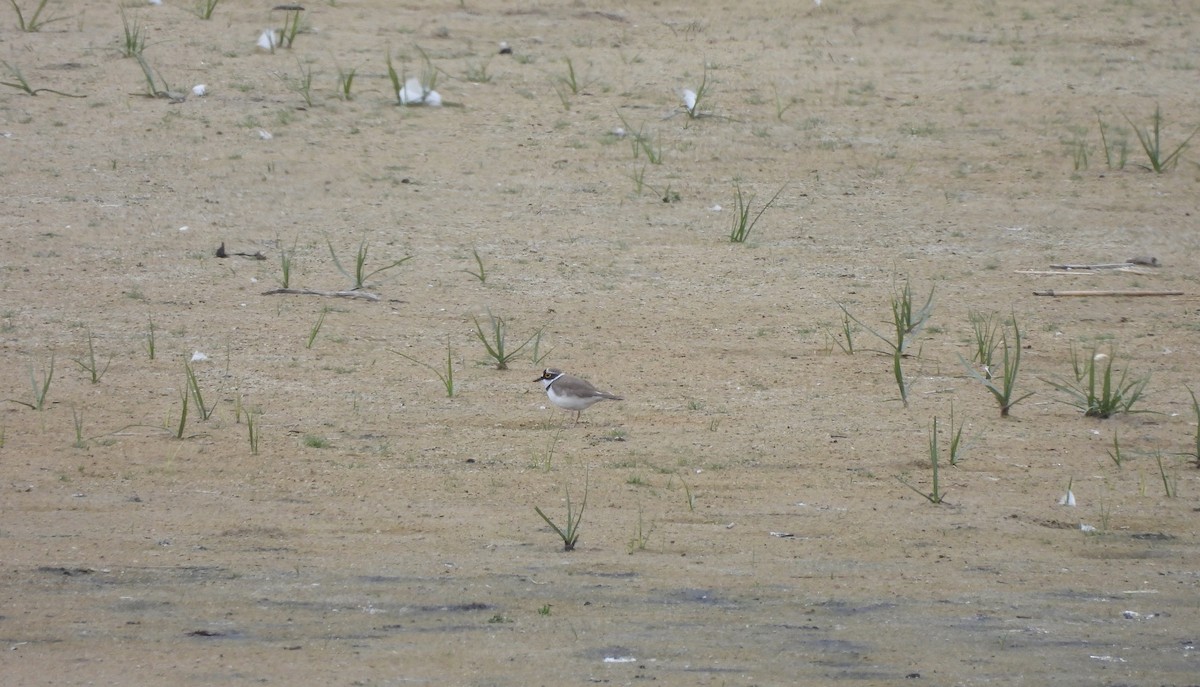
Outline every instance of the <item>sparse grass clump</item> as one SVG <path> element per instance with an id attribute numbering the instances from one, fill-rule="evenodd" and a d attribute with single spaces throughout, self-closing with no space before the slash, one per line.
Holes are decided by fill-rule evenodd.
<path id="1" fill-rule="evenodd" d="M 689 119 L 695 119 L 706 116 L 710 116 L 711 112 L 702 109 L 705 105 L 708 92 L 707 76 L 708 72 L 708 65 L 706 64 L 703 71 L 702 80 L 699 86 L 694 91 L 690 89 L 682 89 L 680 94 L 683 102 L 685 112 Z"/>
<path id="2" fill-rule="evenodd" d="M 478 317 L 473 318 L 477 338 L 484 344 L 487 355 L 494 363 L 497 370 L 504 370 L 508 368 L 508 363 L 518 355 L 523 349 L 540 336 L 546 325 L 540 327 L 522 343 L 514 349 L 509 349 L 507 345 L 507 323 L 504 318 L 493 315 L 489 310 L 487 314 L 488 327 L 486 332 Z"/>
<path id="3" fill-rule="evenodd" d="M 316 435 L 308 434 L 303 437 L 302 442 L 305 447 L 321 449 L 330 447 L 330 442 L 326 438 Z"/>
<path id="4" fill-rule="evenodd" d="M 38 32 L 45 24 L 66 19 L 66 17 L 53 17 L 42 20 L 41 16 L 46 7 L 49 3 L 49 0 L 40 0 L 28 18 L 22 11 L 16 0 L 8 0 L 16 15 L 18 28 L 23 32 Z"/>
<path id="5" fill-rule="evenodd" d="M 1127 115 L 1123 115 L 1135 132 L 1143 149 L 1147 156 L 1150 163 L 1148 169 L 1160 174 L 1176 166 L 1182 153 L 1196 134 L 1200 131 L 1200 127 L 1195 128 L 1183 141 L 1170 151 L 1164 150 L 1161 138 L 1162 118 L 1160 106 L 1157 104 L 1149 127 L 1138 127 Z"/>
<path id="6" fill-rule="evenodd" d="M 356 67 L 344 68 L 337 64 L 336 68 L 338 73 L 338 90 L 342 99 L 348 101 L 352 99 L 352 89 L 357 69 Z"/>
<path id="7" fill-rule="evenodd" d="M 111 363 L 112 356 L 101 367 L 96 358 L 94 343 L 94 337 L 92 331 L 88 328 L 86 341 L 87 349 L 86 355 L 73 360 L 80 368 L 89 373 L 91 383 L 98 384 Z"/>
<path id="8" fill-rule="evenodd" d="M 1190 452 L 1187 455 L 1192 458 L 1195 467 L 1200 468 L 1200 401 L 1198 401 L 1195 393 L 1189 386 L 1188 390 L 1192 400 L 1192 404 L 1193 416 L 1197 423 L 1196 430 L 1194 434 L 1193 445 Z"/>
<path id="9" fill-rule="evenodd" d="M 294 4 L 286 4 L 282 5 L 276 5 L 272 10 L 284 12 L 284 23 L 279 33 L 281 46 L 290 49 L 294 42 L 296 36 L 300 30 L 300 20 L 301 12 L 305 11 L 302 6 Z M 204 0 L 210 2 L 213 0 Z"/>
<path id="10" fill-rule="evenodd" d="M 447 338 L 447 354 L 444 368 L 440 369 L 430 364 L 426 363 L 406 354 L 393 350 L 393 352 L 410 361 L 428 369 L 434 373 L 442 384 L 446 392 L 448 398 L 452 398 L 455 394 L 455 388 L 452 350 L 449 335 Z"/>
<path id="11" fill-rule="evenodd" d="M 321 308 L 321 310 L 317 318 L 311 328 L 305 344 L 305 349 L 312 349 L 316 339 L 321 329 L 329 311 L 328 307 Z"/>
<path id="12" fill-rule="evenodd" d="M 253 411 L 247 411 L 246 416 L 246 420 L 249 442 L 252 455 L 258 455 L 261 432 L 258 418 L 260 413 Z"/>
<path id="13" fill-rule="evenodd" d="M 925 327 L 932 313 L 934 289 L 932 287 L 924 304 L 914 308 L 919 301 L 914 301 L 910 282 L 906 279 L 903 287 L 899 289 L 893 288 L 890 304 L 892 315 L 893 334 L 890 338 L 877 332 L 848 311 L 844 305 L 838 304 L 846 317 L 858 324 L 884 343 L 891 350 L 879 352 L 892 356 L 893 362 L 893 374 L 899 390 L 902 402 L 907 406 L 909 389 L 903 370 L 902 360 L 908 355 L 907 351 L 912 342 Z"/>
<path id="14" fill-rule="evenodd" d="M 735 181 L 734 212 L 729 238 L 732 243 L 745 243 L 749 238 L 761 216 L 769 209 L 786 187 L 786 182 L 759 211 L 752 219 L 750 218 L 751 206 L 755 197 L 753 194 L 747 199 L 744 195 L 739 183 Z"/>
<path id="15" fill-rule="evenodd" d="M 29 367 L 29 375 L 32 391 L 33 403 L 27 403 L 13 399 L 14 402 L 24 405 L 32 409 L 40 411 L 44 409 L 49 390 L 54 376 L 55 360 L 55 356 L 52 352 L 49 362 L 48 367 L 42 372 L 40 384 L 32 364 Z"/>
<path id="16" fill-rule="evenodd" d="M 971 361 L 985 368 L 990 379 L 995 353 L 1003 336 L 1003 323 L 998 321 L 995 313 L 982 313 L 975 311 L 969 311 L 968 318 L 972 326 L 974 341 Z"/>
<path id="17" fill-rule="evenodd" d="M 486 269 L 483 261 L 476 248 L 472 249 L 473 256 L 477 269 L 473 271 L 469 269 L 462 270 L 465 272 L 476 278 L 481 283 L 486 283 L 487 277 Z"/>
<path id="18" fill-rule="evenodd" d="M 290 288 L 290 281 L 293 265 L 296 242 L 294 241 L 291 249 L 284 249 L 280 251 L 280 262 L 281 274 L 279 280 L 280 286 L 285 289 Z"/>
<path id="19" fill-rule="evenodd" d="M 313 107 L 312 87 L 313 77 L 311 65 L 307 65 L 298 60 L 297 64 L 299 72 L 297 77 L 293 77 L 287 74 L 277 73 L 276 77 L 289 89 L 301 96 L 307 108 Z"/>
<path id="20" fill-rule="evenodd" d="M 977 314 L 972 320 L 975 331 L 975 360 L 979 361 L 983 371 L 982 373 L 960 356 L 960 361 L 970 377 L 982 384 L 993 396 L 999 407 L 1001 417 L 1008 417 L 1012 407 L 1022 400 L 1031 396 L 1032 392 L 1016 397 L 1015 386 L 1019 372 L 1022 348 L 1020 329 L 1014 313 L 1011 320 L 1012 332 L 1012 339 L 1011 345 L 1006 331 L 1000 331 L 998 343 L 996 339 L 998 325 L 994 324 L 991 316 L 981 320 Z M 1002 367 L 997 378 L 993 357 L 997 347 L 1002 353 Z"/>
<path id="21" fill-rule="evenodd" d="M 327 239 L 327 244 L 337 270 L 352 281 L 351 290 L 363 290 L 368 286 L 367 281 L 377 275 L 399 266 L 413 257 L 410 256 L 394 261 L 382 267 L 368 271 L 365 266 L 369 250 L 369 246 L 365 238 L 360 243 L 354 258 L 353 272 L 345 268 L 340 261 L 331 241 Z"/>
<path id="22" fill-rule="evenodd" d="M 940 466 L 942 458 L 939 443 L 939 434 L 938 419 L 935 415 L 933 419 L 928 442 L 928 452 L 931 468 L 931 488 L 928 493 L 919 489 L 901 477 L 896 477 L 900 482 L 934 504 L 943 504 L 945 492 L 940 488 Z M 962 425 L 954 423 L 954 409 L 951 405 L 949 463 L 956 467 L 962 458 L 962 453 L 965 448 L 962 442 Z"/>
<path id="23" fill-rule="evenodd" d="M 16 79 L 13 81 L 0 81 L 0 85 L 11 87 L 21 91 L 27 95 L 34 96 L 42 92 L 47 92 L 66 97 L 77 98 L 83 98 L 87 95 L 68 94 L 57 90 L 46 88 L 33 88 L 25 78 L 18 67 L 0 59 L 0 62 L 10 74 L 10 78 Z"/>
<path id="24" fill-rule="evenodd" d="M 185 386 L 199 411 L 202 420 L 208 420 L 215 410 L 215 404 L 211 406 L 205 405 L 198 379 L 193 367 L 189 364 L 185 362 L 185 368 L 186 382 Z M 185 416 L 186 414 L 187 402 L 185 398 L 184 409 Z"/>
<path id="25" fill-rule="evenodd" d="M 150 360 L 156 359 L 156 328 L 152 316 L 148 320 L 148 325 L 146 333 L 144 337 L 144 347 Z"/>
<path id="26" fill-rule="evenodd" d="M 210 20 L 216 8 L 219 4 L 221 0 L 199 0 L 195 9 L 197 16 L 204 20 Z"/>
<path id="27" fill-rule="evenodd" d="M 146 83 L 146 96 L 153 98 L 162 98 L 181 101 L 182 97 L 174 93 L 167 81 L 158 70 L 152 68 L 142 53 L 137 53 L 133 55 L 137 61 L 143 73 Z"/>
<path id="28" fill-rule="evenodd" d="M 1108 418 L 1115 414 L 1135 412 L 1132 407 L 1141 399 L 1149 379 L 1148 375 L 1132 380 L 1128 379 L 1128 369 L 1122 370 L 1119 378 L 1114 381 L 1113 368 L 1115 354 L 1112 350 L 1107 354 L 1098 354 L 1094 348 L 1085 360 L 1081 361 L 1077 350 L 1072 346 L 1072 362 L 1073 380 L 1060 379 L 1056 380 L 1042 379 L 1047 383 L 1067 396 L 1067 403 L 1081 410 L 1086 417 Z"/>
<path id="29" fill-rule="evenodd" d="M 569 488 L 565 488 L 566 498 L 566 520 L 565 527 L 560 527 L 549 518 L 538 506 L 534 507 L 535 512 L 549 525 L 562 540 L 565 552 L 574 550 L 579 537 L 579 529 L 587 501 L 589 482 L 585 475 L 585 488 L 583 500 L 577 512 L 572 508 Z"/>
<path id="30" fill-rule="evenodd" d="M 146 38 L 140 20 L 135 18 L 131 21 L 122 6 L 120 12 L 123 28 L 123 41 L 120 48 L 121 55 L 126 58 L 133 57 L 142 53 L 145 48 L 145 44 Z"/>

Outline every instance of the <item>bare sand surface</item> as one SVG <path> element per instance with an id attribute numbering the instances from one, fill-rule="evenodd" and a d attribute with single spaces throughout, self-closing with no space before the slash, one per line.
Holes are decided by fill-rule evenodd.
<path id="1" fill-rule="evenodd" d="M 287 20 L 270 2 L 220 2 L 206 21 L 189 2 L 48 1 L 37 32 L 21 32 L 11 6 L 0 7 L 0 219 L 0 600 L 0 672 L 6 685 L 320 684 L 325 685 L 1200 685 L 1197 420 L 1189 390 L 1199 388 L 1200 171 L 1193 147 L 1155 174 L 1138 139 L 1160 107 L 1163 158 L 1197 129 L 1200 15 L 1192 2 L 1038 2 L 545 2 L 340 0 L 307 4 L 291 48 L 256 49 L 260 33 Z M 1116 380 L 1149 378 L 1131 413 L 1087 418 L 1054 386 L 1095 353 L 1110 355 Z M 972 313 L 1021 336 L 1017 402 L 1008 418 L 974 377 Z M 577 426 L 533 382 L 544 367 L 562 368 L 626 398 L 594 405 Z M 909 283 L 917 310 L 933 292 L 930 315 L 900 361 L 908 402 L 902 403 L 888 346 L 866 330 L 891 335 L 891 299 Z M 434 74 L 443 107 L 399 107 L 386 66 L 389 53 L 399 78 Z M 278 293 L 287 259 L 290 289 L 347 290 L 361 249 L 369 299 Z M 477 334 L 502 318 L 509 352 L 541 332 L 498 371 Z M 775 194 L 744 244 L 729 241 L 739 186 L 753 219 Z M 1120 263 L 1133 256 L 1155 256 L 1160 266 L 1062 272 L 1051 265 Z M 1183 295 L 1047 297 L 1044 290 L 1179 292 Z M 583 508 L 573 552 L 533 509 L 563 526 Z M 124 47 L 123 10 L 155 85 Z M 940 435 L 937 505 L 928 438 L 935 417 Z M 682 109 L 679 89 L 704 86 L 694 117 Z M 951 426 L 963 429 L 957 464 L 950 466 Z"/>

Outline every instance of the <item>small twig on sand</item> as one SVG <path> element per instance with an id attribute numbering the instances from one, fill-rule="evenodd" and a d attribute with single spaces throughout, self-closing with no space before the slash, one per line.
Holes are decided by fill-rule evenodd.
<path id="1" fill-rule="evenodd" d="M 1079 277 L 1080 276 L 1094 276 L 1103 274 L 1116 272 L 1128 274 L 1149 275 L 1153 273 L 1144 269 L 1130 265 L 1125 267 L 1104 271 L 1092 269 L 1063 269 L 1041 270 L 1015 270 L 1014 273 L 1018 274 Z"/>
<path id="2" fill-rule="evenodd" d="M 376 294 L 364 291 L 353 290 L 341 291 L 321 291 L 309 289 L 281 288 L 263 292 L 263 295 L 290 294 L 291 295 L 312 295 L 326 297 L 355 298 L 359 298 L 371 301 L 377 301 L 382 300 L 380 296 Z"/>
<path id="3" fill-rule="evenodd" d="M 1150 256 L 1137 256 L 1120 263 L 1088 264 L 1051 264 L 1050 268 L 1058 270 L 1119 270 L 1136 266 L 1160 267 L 1161 264 L 1156 257 Z"/>
<path id="4" fill-rule="evenodd" d="M 1102 297 L 1106 296 L 1135 297 L 1183 296 L 1184 291 L 1140 291 L 1118 290 L 1066 290 L 1047 290 L 1045 291 L 1034 291 L 1033 294 L 1037 296 L 1064 297 L 1090 297 L 1095 296 Z"/>
<path id="5" fill-rule="evenodd" d="M 266 260 L 266 256 L 261 251 L 253 253 L 237 252 L 228 252 L 226 251 L 224 242 L 222 242 L 216 251 L 215 254 L 217 258 L 227 258 L 231 256 L 239 256 L 259 260 Z"/>
<path id="6" fill-rule="evenodd" d="M 1136 263 L 1126 262 L 1121 263 L 1097 264 L 1085 265 L 1087 264 L 1053 264 L 1049 266 L 1053 269 L 1062 270 L 1085 270 L 1089 271 L 1100 270 L 1113 270 L 1133 267 Z"/>

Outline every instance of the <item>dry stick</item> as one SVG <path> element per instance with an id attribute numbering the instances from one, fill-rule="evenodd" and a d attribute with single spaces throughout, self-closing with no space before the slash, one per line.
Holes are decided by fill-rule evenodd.
<path id="1" fill-rule="evenodd" d="M 380 296 L 369 292 L 352 290 L 348 291 L 320 291 L 309 289 L 280 288 L 263 292 L 263 295 L 288 294 L 293 295 L 312 295 L 326 297 L 359 298 L 371 301 L 380 301 Z"/>
<path id="2" fill-rule="evenodd" d="M 1058 276 L 1095 276 L 1103 273 L 1097 270 L 1086 270 L 1082 269 L 1068 270 L 1057 269 L 1055 270 L 1014 270 L 1014 273 L 1019 274 Z M 1110 271 L 1115 272 L 1142 275 L 1149 275 L 1153 273 L 1133 266 L 1111 269 Z"/>
<path id="3" fill-rule="evenodd" d="M 1181 291 L 1134 291 L 1112 290 L 1088 291 L 1064 291 L 1048 290 L 1046 291 L 1034 291 L 1033 294 L 1037 296 L 1064 297 L 1118 296 L 1142 297 L 1153 296 L 1181 296 L 1185 293 Z"/>
<path id="4" fill-rule="evenodd" d="M 1090 270 L 1113 269 L 1118 269 L 1135 266 L 1137 264 L 1142 264 L 1144 263 L 1123 262 L 1121 263 L 1097 264 L 1088 265 L 1080 264 L 1051 264 L 1050 267 L 1054 269 L 1065 270 Z"/>

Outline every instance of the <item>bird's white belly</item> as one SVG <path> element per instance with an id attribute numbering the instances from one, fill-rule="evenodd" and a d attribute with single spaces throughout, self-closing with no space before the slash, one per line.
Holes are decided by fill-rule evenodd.
<path id="1" fill-rule="evenodd" d="M 600 397 L 583 397 L 569 396 L 560 394 L 551 386 L 548 390 L 548 397 L 553 404 L 566 410 L 579 411 L 586 409 L 600 400 Z"/>

